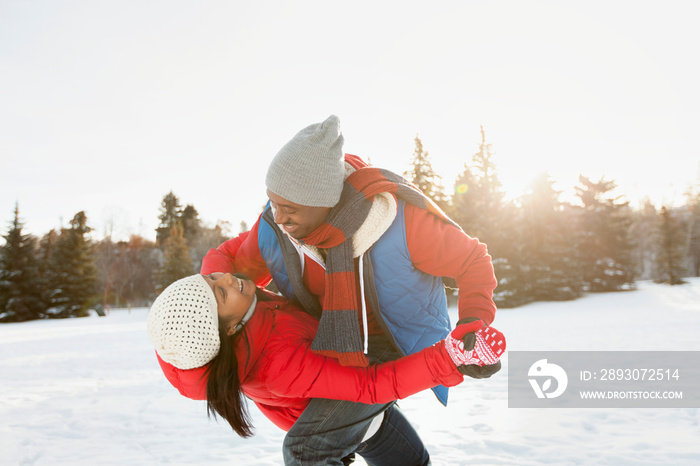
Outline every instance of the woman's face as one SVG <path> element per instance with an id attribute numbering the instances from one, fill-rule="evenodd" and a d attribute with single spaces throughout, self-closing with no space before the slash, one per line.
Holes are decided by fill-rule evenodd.
<path id="1" fill-rule="evenodd" d="M 226 331 L 228 335 L 232 335 L 235 331 L 235 326 L 240 322 L 252 303 L 256 290 L 256 286 L 252 281 L 240 279 L 228 273 L 213 273 L 208 275 L 202 275 L 213 291 L 217 302 L 217 309 L 219 317 L 226 325 Z"/>

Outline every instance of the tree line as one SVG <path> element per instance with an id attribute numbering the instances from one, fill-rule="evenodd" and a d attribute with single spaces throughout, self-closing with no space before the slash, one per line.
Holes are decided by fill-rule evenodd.
<path id="1" fill-rule="evenodd" d="M 689 195 L 685 206 L 678 208 L 663 207 L 658 210 L 649 201 L 640 209 L 634 209 L 615 192 L 615 181 L 602 179 L 595 181 L 581 175 L 576 190 L 577 205 L 561 201 L 551 178 L 545 173 L 535 179 L 527 193 L 516 199 L 506 201 L 494 161 L 494 152 L 482 128 L 479 149 L 465 164 L 454 184 L 454 193 L 449 196 L 442 181 L 432 167 L 430 156 L 417 135 L 409 170 L 403 174 L 432 199 L 471 236 L 487 244 L 498 280 L 494 298 L 499 307 L 513 307 L 536 301 L 561 301 L 574 299 L 586 292 L 633 290 L 637 279 L 649 279 L 673 285 L 684 283 L 683 277 L 700 276 L 700 194 Z M 0 250 L 0 322 L 14 322 L 45 318 L 79 317 L 87 315 L 89 308 L 101 313 L 108 307 L 148 306 L 165 287 L 177 279 L 197 272 L 207 251 L 229 238 L 227 223 L 207 228 L 193 205 L 184 206 L 172 191 L 162 198 L 155 243 L 135 234 L 127 241 L 113 242 L 110 235 L 99 241 L 91 240 L 85 212 L 78 212 L 64 229 L 52 230 L 40 238 L 22 232 L 23 226 L 17 205 Z M 445 277 L 448 296 L 456 300 L 455 282 Z M 248 229 L 241 221 L 241 232 Z"/>
<path id="2" fill-rule="evenodd" d="M 616 184 L 613 180 L 602 179 L 595 181 L 581 175 L 575 188 L 578 204 L 560 201 L 560 193 L 554 189 L 554 181 L 545 173 L 533 180 L 528 191 L 517 199 L 506 201 L 493 159 L 493 150 L 481 128 L 482 139 L 477 151 L 466 164 L 454 183 L 454 195 L 448 196 L 440 178 L 432 168 L 429 155 L 417 136 L 410 170 L 404 174 L 436 203 L 470 235 L 487 244 L 498 281 L 494 299 L 499 307 L 514 307 L 536 301 L 561 301 L 575 299 L 585 292 L 620 291 L 634 289 L 636 280 L 645 279 L 676 285 L 684 283 L 683 277 L 700 276 L 700 193 L 689 193 L 686 205 L 679 208 L 662 207 L 658 211 L 649 200 L 641 209 L 633 209 L 622 197 L 615 194 Z"/>
<path id="3" fill-rule="evenodd" d="M 159 217 L 160 222 L 156 232 L 156 243 L 133 234 L 128 241 L 112 241 L 110 235 L 99 241 L 92 241 L 89 236 L 90 231 L 84 211 L 77 213 L 67 227 L 51 231 L 40 238 L 22 232 L 23 226 L 17 205 L 14 217 L 4 237 L 5 243 L 0 249 L 0 322 L 16 322 L 47 318 L 84 317 L 91 308 L 102 314 L 111 306 L 121 307 L 148 306 L 162 290 L 174 281 L 198 271 L 205 252 L 229 238 L 225 234 L 228 225 L 221 223 L 212 228 L 205 226 L 194 206 L 188 205 L 183 208 L 178 197 L 170 191 L 162 200 Z"/>

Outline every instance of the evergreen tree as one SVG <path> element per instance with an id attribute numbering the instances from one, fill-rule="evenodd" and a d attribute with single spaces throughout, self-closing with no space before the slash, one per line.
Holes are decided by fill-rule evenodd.
<path id="1" fill-rule="evenodd" d="M 194 268 L 190 257 L 188 248 L 183 236 L 182 230 L 180 226 L 174 226 L 171 230 L 170 235 L 165 242 L 163 251 L 164 255 L 163 263 L 158 272 L 157 280 L 157 292 L 159 293 L 176 280 L 190 275 L 194 273 Z"/>
<path id="2" fill-rule="evenodd" d="M 52 307 L 49 311 L 49 315 L 56 318 L 77 317 L 83 317 L 87 315 L 87 307 L 91 298 L 96 295 L 97 271 L 94 262 L 94 250 L 88 235 L 92 228 L 88 227 L 86 214 L 81 210 L 70 222 L 70 228 L 62 228 L 51 257 L 52 266 L 56 273 L 52 289 Z"/>
<path id="3" fill-rule="evenodd" d="M 422 142 L 418 136 L 415 137 L 415 149 L 410 164 L 412 168 L 403 175 L 424 193 L 428 197 L 434 201 L 442 210 L 446 211 L 448 206 L 448 199 L 441 178 L 433 169 L 428 152 L 424 150 Z"/>
<path id="4" fill-rule="evenodd" d="M 197 265 L 201 264 L 201 260 L 208 250 L 212 247 L 217 247 L 220 243 L 213 245 L 205 244 L 205 237 L 209 236 L 208 228 L 203 226 L 198 213 L 194 206 L 188 204 L 183 211 L 179 221 L 183 231 L 183 236 L 189 251 L 192 263 Z"/>
<path id="5" fill-rule="evenodd" d="M 54 291 L 54 284 L 58 283 L 57 276 L 57 271 L 54 266 L 53 257 L 55 247 L 58 241 L 58 233 L 53 229 L 43 236 L 39 242 L 37 258 L 38 258 L 39 280 L 39 293 L 42 304 L 42 309 L 47 310 L 52 306 Z"/>
<path id="6" fill-rule="evenodd" d="M 518 304 L 533 301 L 556 301 L 574 299 L 580 295 L 580 281 L 574 246 L 570 239 L 572 232 L 569 214 L 563 203 L 559 201 L 559 193 L 553 187 L 554 183 L 547 174 L 542 174 L 532 183 L 530 191 L 521 198 L 521 203 L 515 223 L 515 228 L 511 228 L 512 242 L 517 249 L 517 255 L 510 256 L 513 264 L 517 264 L 517 270 L 511 274 L 518 279 L 509 286 L 515 292 L 511 301 L 517 299 Z"/>
<path id="7" fill-rule="evenodd" d="M 193 205 L 188 204 L 181 213 L 180 221 L 183 231 L 183 235 L 189 248 L 193 247 L 201 234 L 202 226 L 199 218 L 199 214 Z"/>
<path id="8" fill-rule="evenodd" d="M 502 231 L 501 218 L 504 205 L 503 201 L 505 194 L 497 174 L 495 165 L 492 159 L 493 155 L 492 145 L 486 142 L 485 132 L 481 126 L 482 139 L 478 152 L 474 154 L 470 165 L 465 165 L 465 170 L 459 176 L 455 184 L 455 193 L 453 197 L 453 206 L 450 212 L 453 219 L 471 236 L 476 237 L 489 245 L 489 249 L 498 248 Z"/>
<path id="9" fill-rule="evenodd" d="M 468 164 L 465 164 L 463 170 L 458 176 L 454 185 L 454 193 L 449 211 L 451 218 L 474 237 L 478 237 L 477 233 L 480 229 L 477 213 L 480 207 L 480 202 L 475 191 L 469 192 L 477 183 L 477 179 Z"/>
<path id="10" fill-rule="evenodd" d="M 171 191 L 164 196 L 161 205 L 159 218 L 160 222 L 159 226 L 156 230 L 157 234 L 156 242 L 165 255 L 166 241 L 171 237 L 174 229 L 178 228 L 185 245 L 190 255 L 191 269 L 198 269 L 204 256 L 209 249 L 217 247 L 228 238 L 223 237 L 222 230 L 219 225 L 213 228 L 209 228 L 203 225 L 198 212 L 194 206 L 189 204 L 183 209 L 177 196 Z M 157 276 L 157 282 L 161 278 Z"/>
<path id="11" fill-rule="evenodd" d="M 13 220 L 6 235 L 3 236 L 7 242 L 0 248 L 0 322 L 19 322 L 41 318 L 44 309 L 40 298 L 39 279 L 39 271 L 36 254 L 37 244 L 36 237 L 22 233 L 23 224 L 20 220 L 18 204 L 16 204 Z"/>
<path id="12" fill-rule="evenodd" d="M 659 283 L 667 283 L 671 285 L 676 285 L 686 283 L 682 280 L 683 272 L 683 262 L 687 248 L 685 231 L 678 219 L 664 206 L 661 210 L 660 215 L 658 241 L 657 268 L 659 276 L 655 281 Z"/>
<path id="13" fill-rule="evenodd" d="M 621 202 L 620 196 L 612 197 L 612 192 L 616 187 L 615 182 L 602 179 L 597 182 L 593 182 L 584 176 L 580 176 L 576 192 L 583 205 L 579 215 L 577 245 L 580 255 L 584 284 L 588 291 L 614 291 L 631 288 L 634 284 L 633 244 L 630 237 L 631 217 L 627 202 Z"/>
<path id="14" fill-rule="evenodd" d="M 165 195 L 161 203 L 159 218 L 160 222 L 159 226 L 156 229 L 156 242 L 159 247 L 163 248 L 166 240 L 170 235 L 171 229 L 177 225 L 181 225 L 181 219 L 183 211 L 179 198 L 171 191 Z"/>
<path id="15" fill-rule="evenodd" d="M 657 231 L 658 213 L 655 207 L 648 198 L 646 199 L 640 210 L 633 213 L 633 220 L 630 228 L 630 232 L 634 245 L 633 260 L 635 268 L 635 276 L 643 280 L 650 279 L 656 276 Z"/>
<path id="16" fill-rule="evenodd" d="M 494 295 L 494 299 L 500 306 L 512 297 L 513 291 L 508 288 L 514 277 L 515 270 L 511 264 L 512 260 L 508 256 L 513 245 L 508 236 L 511 225 L 506 223 L 504 219 L 512 219 L 513 209 L 504 202 L 504 194 L 493 160 L 493 150 L 491 144 L 487 143 L 484 129 L 481 126 L 481 141 L 478 152 L 473 155 L 470 163 L 465 165 L 465 169 L 457 178 L 451 206 L 448 210 L 449 215 L 458 223 L 467 234 L 487 244 L 489 252 L 493 259 L 494 269 L 499 282 L 499 287 Z"/>

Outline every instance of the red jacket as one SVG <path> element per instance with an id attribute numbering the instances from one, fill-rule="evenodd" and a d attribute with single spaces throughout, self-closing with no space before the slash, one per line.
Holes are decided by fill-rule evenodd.
<path id="1" fill-rule="evenodd" d="M 463 377 L 449 357 L 442 342 L 396 361 L 363 368 L 341 366 L 337 360 L 312 353 L 310 348 L 319 322 L 287 301 L 267 301 L 259 303 L 253 316 L 244 328 L 244 333 L 236 340 L 235 350 L 239 363 L 239 377 L 243 393 L 254 402 L 266 417 L 283 430 L 288 431 L 312 398 L 340 399 L 369 404 L 384 403 L 405 397 L 438 385 L 453 386 L 461 382 Z M 206 400 L 206 366 L 190 370 L 180 370 L 158 358 L 165 376 L 181 394 L 195 400 Z"/>

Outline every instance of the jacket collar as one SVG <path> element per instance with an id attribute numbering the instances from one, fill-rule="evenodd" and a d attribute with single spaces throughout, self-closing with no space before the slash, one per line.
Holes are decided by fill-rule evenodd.
<path id="1" fill-rule="evenodd" d="M 262 302 L 258 302 L 255 311 L 250 319 L 243 328 L 243 334 L 235 341 L 235 351 L 239 365 L 238 370 L 239 380 L 244 381 L 253 368 L 260 357 L 264 349 L 265 343 L 268 339 L 273 329 L 274 318 L 272 312 L 278 304 L 274 301 L 266 301 Z"/>

